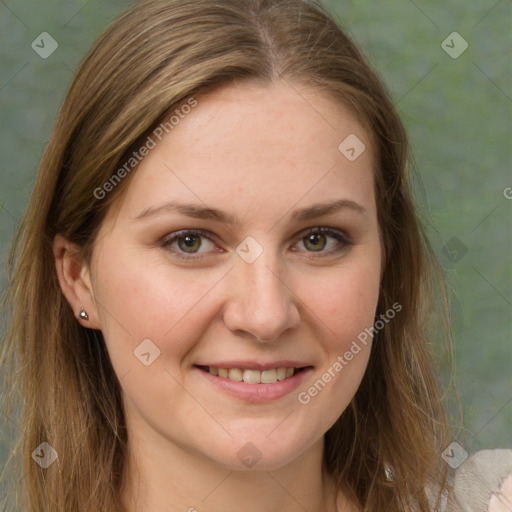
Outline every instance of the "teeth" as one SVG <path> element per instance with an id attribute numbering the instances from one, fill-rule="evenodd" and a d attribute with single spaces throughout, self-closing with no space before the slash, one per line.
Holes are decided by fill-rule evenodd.
<path id="1" fill-rule="evenodd" d="M 253 384 L 257 384 L 261 382 L 261 372 L 257 370 L 251 370 L 247 369 L 243 371 L 243 381 L 246 383 Z"/>
<path id="2" fill-rule="evenodd" d="M 236 368 L 234 369 L 229 369 L 228 376 L 229 379 L 236 381 L 242 381 L 243 379 L 243 374 L 241 369 Z"/>
<path id="3" fill-rule="evenodd" d="M 269 370 L 265 370 L 261 372 L 261 383 L 265 383 L 270 384 L 277 382 L 277 373 L 276 369 L 271 369 Z M 293 370 L 292 368 L 292 372 L 293 374 Z"/>
<path id="4" fill-rule="evenodd" d="M 257 384 L 261 383 L 266 384 L 272 384 L 290 377 L 294 375 L 295 369 L 282 367 L 260 371 L 258 370 L 233 368 L 229 369 L 210 367 L 208 368 L 209 373 L 215 376 L 217 376 L 240 382 L 241 381 L 251 384 Z"/>

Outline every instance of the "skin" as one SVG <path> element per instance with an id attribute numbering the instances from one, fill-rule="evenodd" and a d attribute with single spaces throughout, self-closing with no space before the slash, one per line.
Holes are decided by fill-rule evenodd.
<path id="1" fill-rule="evenodd" d="M 130 511 L 234 511 L 261 512 L 334 511 L 334 484 L 322 468 L 324 435 L 346 408 L 358 388 L 368 362 L 370 344 L 363 348 L 306 406 L 298 402 L 298 393 L 308 389 L 348 350 L 358 334 L 373 324 L 380 286 L 381 247 L 375 202 L 370 138 L 361 125 L 345 106 L 314 90 L 280 81 L 266 87 L 249 83 L 225 86 L 197 99 L 199 104 L 142 160 L 117 208 L 110 209 L 96 241 L 90 267 L 76 257 L 76 247 L 57 235 L 54 246 L 60 285 L 77 315 L 84 306 L 90 320 L 79 320 L 84 327 L 101 329 L 123 393 L 130 443 L 130 453 L 122 499 Z M 228 359 L 264 360 L 299 359 L 313 366 L 300 387 L 278 400 L 254 403 L 230 396 L 209 382 L 194 366 Z M 196 219 L 170 210 L 136 219 L 142 212 L 173 200 L 221 209 L 237 217 L 239 223 L 233 226 L 211 219 Z M 347 207 L 328 215 L 304 221 L 291 220 L 292 211 L 339 198 L 356 202 L 365 212 Z M 188 229 L 202 229 L 211 234 L 211 241 L 202 237 L 199 253 L 187 253 L 183 239 L 165 244 L 171 234 Z M 355 161 L 349 161 L 337 148 L 349 134 L 356 134 L 367 148 Z M 133 355 L 143 339 L 149 339 L 160 349 L 160 356 L 147 367 Z M 342 244 L 330 235 L 315 239 L 321 248 L 309 243 L 308 230 L 326 226 L 348 235 L 351 244 Z M 237 247 L 250 235 L 264 251 L 254 262 L 248 263 L 236 253 Z M 248 469 L 236 455 L 250 441 L 262 456 L 256 465 Z M 339 491 L 336 506 L 341 511 L 357 510 Z M 196 258 L 184 261 L 177 253 Z"/>
<path id="2" fill-rule="evenodd" d="M 499 494 L 493 494 L 490 501 L 489 506 L 489 512 L 509 512 L 512 508 L 512 474 L 504 480 L 500 489 Z"/>

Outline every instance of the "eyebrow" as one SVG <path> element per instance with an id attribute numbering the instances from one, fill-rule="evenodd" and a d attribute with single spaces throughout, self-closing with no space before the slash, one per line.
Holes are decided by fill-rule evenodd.
<path id="1" fill-rule="evenodd" d="M 235 215 L 219 209 L 209 207 L 203 204 L 182 203 L 177 201 L 171 201 L 156 207 L 151 207 L 144 210 L 132 220 L 137 221 L 164 214 L 173 213 L 179 213 L 193 218 L 217 221 L 226 225 L 235 226 L 240 225 L 240 221 Z M 332 214 L 344 209 L 349 209 L 361 215 L 367 215 L 367 210 L 362 205 L 354 201 L 345 199 L 339 199 L 327 202 L 314 204 L 307 207 L 295 210 L 291 215 L 291 220 L 296 221 L 305 221 Z"/>

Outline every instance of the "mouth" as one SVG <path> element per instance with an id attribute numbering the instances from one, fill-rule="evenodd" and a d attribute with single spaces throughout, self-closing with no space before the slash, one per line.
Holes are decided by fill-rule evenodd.
<path id="1" fill-rule="evenodd" d="M 194 370 L 217 390 L 246 403 L 264 403 L 274 401 L 285 397 L 295 391 L 314 368 L 310 365 L 292 366 L 292 361 L 286 363 L 282 362 L 277 365 L 264 365 L 253 363 L 242 364 L 238 363 L 231 365 L 220 363 L 219 366 L 194 365 Z"/>
<path id="2" fill-rule="evenodd" d="M 279 381 L 284 381 L 305 370 L 310 367 L 287 367 L 283 366 L 279 367 L 269 368 L 262 370 L 246 368 L 221 368 L 213 366 L 209 366 L 197 365 L 196 367 L 214 376 L 231 380 L 237 382 L 243 382 L 247 384 L 274 384 Z"/>

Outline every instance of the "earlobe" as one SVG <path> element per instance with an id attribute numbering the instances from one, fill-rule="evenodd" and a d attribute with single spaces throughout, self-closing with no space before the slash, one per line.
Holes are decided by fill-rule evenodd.
<path id="1" fill-rule="evenodd" d="M 54 237 L 53 250 L 57 274 L 60 286 L 63 294 L 66 298 L 72 309 L 77 320 L 82 326 L 95 329 L 100 329 L 100 324 L 92 285 L 89 270 L 81 255 L 80 249 L 77 245 L 70 242 L 59 233 Z"/>

